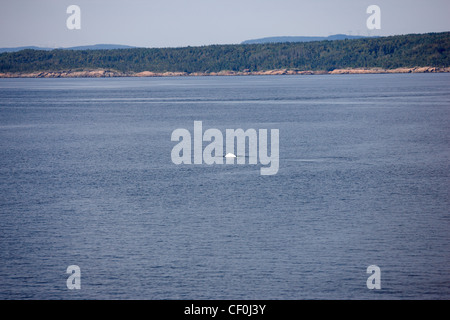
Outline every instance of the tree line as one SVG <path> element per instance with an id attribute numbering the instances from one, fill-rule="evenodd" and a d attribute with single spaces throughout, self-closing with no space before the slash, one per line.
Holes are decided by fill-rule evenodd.
<path id="1" fill-rule="evenodd" d="M 235 45 L 213 45 L 194 47 L 166 48 L 143 48 L 100 50 L 74 50 L 56 49 L 51 51 L 33 50 L 29 49 L 16 52 L 8 52 L 0 54 L 0 72 L 21 72 L 108 69 L 123 72 L 139 72 L 143 71 L 162 72 L 217 72 L 225 70 L 236 71 L 260 71 L 278 69 L 311 70 L 316 71 L 322 70 L 329 71 L 342 68 L 378 68 L 390 69 L 404 67 L 450 67 L 450 31 L 441 33 L 415 34 L 372 38 L 294 43 L 239 44 Z"/>

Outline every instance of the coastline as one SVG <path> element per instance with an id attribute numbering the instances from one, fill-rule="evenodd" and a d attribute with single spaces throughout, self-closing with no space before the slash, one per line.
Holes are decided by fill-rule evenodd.
<path id="1" fill-rule="evenodd" d="M 372 68 L 358 68 L 336 69 L 329 71 L 315 71 L 309 70 L 305 71 L 285 69 L 280 69 L 261 71 L 251 71 L 247 70 L 241 71 L 230 71 L 226 70 L 218 72 L 194 72 L 190 73 L 184 72 L 153 72 L 149 71 L 137 72 L 123 72 L 112 70 L 98 69 L 94 70 L 76 71 L 72 70 L 56 71 L 19 72 L 10 72 L 0 73 L 0 78 L 95 78 L 118 77 L 164 77 L 187 76 L 235 76 L 258 75 L 307 75 L 360 74 L 376 74 L 409 73 L 443 73 L 450 72 L 450 67 L 413 67 L 411 68 L 398 68 L 394 69 Z"/>

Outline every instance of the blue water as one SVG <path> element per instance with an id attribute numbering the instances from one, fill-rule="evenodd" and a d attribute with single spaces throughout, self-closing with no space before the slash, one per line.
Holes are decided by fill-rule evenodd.
<path id="1" fill-rule="evenodd" d="M 391 75 L 281 76 L 72 79 L 0 79 L 0 299 L 450 299 L 450 74 L 398 74 Z M 278 129 L 280 134 L 280 167 L 277 175 L 260 175 L 260 164 L 230 165 L 175 165 L 171 159 L 171 132 L 179 127 L 193 131 L 194 121 L 202 121 L 204 129 Z M 68 290 L 66 267 L 77 264 L 81 270 L 81 290 Z M 366 268 L 372 264 L 380 267 L 381 289 L 368 290 Z"/>

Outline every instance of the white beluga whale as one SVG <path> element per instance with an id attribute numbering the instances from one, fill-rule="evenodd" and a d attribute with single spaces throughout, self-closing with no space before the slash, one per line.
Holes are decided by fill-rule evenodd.
<path id="1" fill-rule="evenodd" d="M 225 158 L 237 158 L 235 157 L 237 156 L 232 153 L 227 153 L 225 156 Z"/>

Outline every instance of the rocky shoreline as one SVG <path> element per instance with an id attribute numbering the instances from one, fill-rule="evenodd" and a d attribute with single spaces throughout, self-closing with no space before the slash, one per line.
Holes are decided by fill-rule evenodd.
<path id="1" fill-rule="evenodd" d="M 183 72 L 153 72 L 149 71 L 137 72 L 121 72 L 113 70 L 106 70 L 102 69 L 94 70 L 75 71 L 71 70 L 61 71 L 45 71 L 26 73 L 27 72 L 5 73 L 0 73 L 0 78 L 94 78 L 117 77 L 163 77 L 186 76 L 233 76 L 256 75 L 312 75 L 335 74 L 381 74 L 404 73 L 437 73 L 450 72 L 450 67 L 441 68 L 437 67 L 416 67 L 412 68 L 399 68 L 393 69 L 371 68 L 337 69 L 330 71 L 307 71 L 283 69 L 260 71 L 251 71 L 247 70 L 241 71 L 230 71 L 226 70 L 218 72 L 195 72 L 191 73 Z"/>

